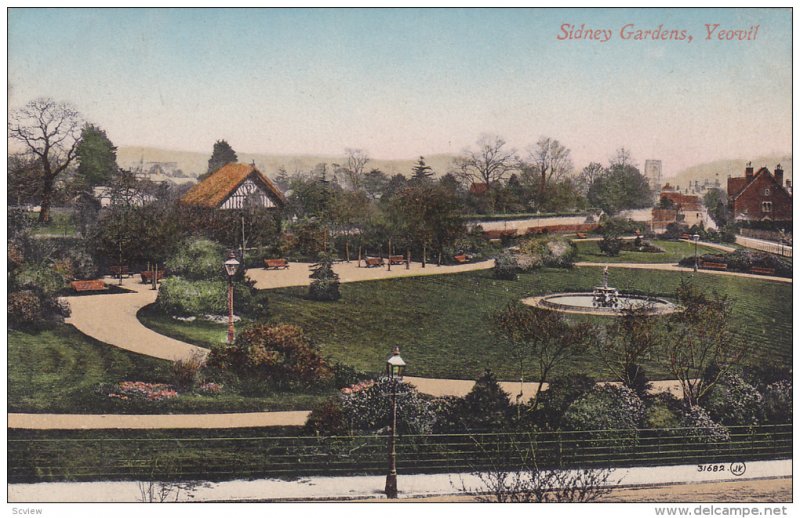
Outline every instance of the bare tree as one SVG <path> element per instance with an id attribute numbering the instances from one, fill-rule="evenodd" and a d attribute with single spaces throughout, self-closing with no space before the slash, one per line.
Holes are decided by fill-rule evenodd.
<path id="1" fill-rule="evenodd" d="M 731 302 L 725 297 L 715 293 L 711 297 L 705 294 L 688 282 L 682 281 L 675 293 L 682 310 L 672 314 L 669 323 L 666 350 L 672 374 L 680 381 L 685 399 L 689 405 L 694 405 L 716 385 L 723 375 L 738 364 L 744 356 L 745 350 L 739 336 L 731 330 L 732 312 Z"/>
<path id="2" fill-rule="evenodd" d="M 624 146 L 617 149 L 614 156 L 609 159 L 610 168 L 618 168 L 623 169 L 629 166 L 632 167 L 637 167 L 637 163 L 635 161 L 632 157 L 631 150 L 627 149 Z"/>
<path id="3" fill-rule="evenodd" d="M 587 323 L 571 324 L 561 313 L 513 302 L 494 316 L 494 323 L 496 328 L 511 348 L 509 352 L 518 365 L 521 391 L 517 399 L 521 398 L 523 385 L 526 372 L 532 372 L 538 379 L 536 391 L 533 396 L 531 412 L 535 411 L 539 403 L 542 388 L 554 370 L 565 361 L 588 348 L 593 342 L 596 333 L 594 327 Z"/>
<path id="4" fill-rule="evenodd" d="M 37 98 L 9 115 L 8 129 L 9 137 L 20 142 L 37 158 L 41 165 L 39 181 L 41 182 L 41 209 L 38 221 L 45 223 L 49 222 L 53 191 L 56 178 L 67 169 L 76 157 L 76 150 L 84 123 L 79 114 L 73 107 L 65 103 L 60 103 L 48 98 Z"/>
<path id="5" fill-rule="evenodd" d="M 521 448 L 517 441 L 512 440 L 506 444 L 502 444 L 489 451 L 476 441 L 481 453 L 481 460 L 489 460 L 489 469 L 474 469 L 471 473 L 478 481 L 478 487 L 468 487 L 461 476 L 461 487 L 455 487 L 463 493 L 472 496 L 479 502 L 490 503 L 543 503 L 566 502 L 593 502 L 610 493 L 618 482 L 609 479 L 613 469 L 600 467 L 568 469 L 559 468 L 549 469 L 541 469 L 536 460 L 537 445 L 533 442 Z"/>
<path id="6" fill-rule="evenodd" d="M 529 148 L 526 160 L 526 166 L 532 169 L 535 173 L 539 175 L 539 194 L 542 199 L 548 183 L 560 180 L 572 171 L 573 167 L 572 161 L 570 157 L 570 151 L 557 140 L 549 137 L 542 137 L 535 145 Z"/>
<path id="7" fill-rule="evenodd" d="M 454 168 L 453 173 L 463 181 L 487 184 L 490 189 L 492 184 L 503 179 L 511 171 L 516 169 L 518 161 L 515 150 L 506 148 L 506 141 L 498 136 L 483 136 L 476 143 L 477 149 L 468 149 L 463 151 L 461 155 L 454 160 Z"/>
<path id="8" fill-rule="evenodd" d="M 347 179 L 352 190 L 360 190 L 361 188 L 364 175 L 364 170 L 366 165 L 370 159 L 366 151 L 362 149 L 345 148 L 345 152 L 347 160 L 347 165 L 342 169 L 347 178 Z"/>

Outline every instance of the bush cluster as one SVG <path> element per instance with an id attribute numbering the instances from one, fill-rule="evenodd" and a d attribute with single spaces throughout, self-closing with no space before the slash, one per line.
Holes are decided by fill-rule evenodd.
<path id="1" fill-rule="evenodd" d="M 786 259 L 766 252 L 751 250 L 741 249 L 730 253 L 722 254 L 704 254 L 699 257 L 700 260 L 711 262 L 726 263 L 728 270 L 732 271 L 749 272 L 751 268 L 755 267 L 766 268 L 771 268 L 775 270 L 775 275 L 787 277 L 792 277 L 792 262 Z M 680 266 L 693 267 L 695 259 L 693 255 L 682 259 L 679 262 Z"/>
<path id="2" fill-rule="evenodd" d="M 298 387 L 306 388 L 323 385 L 329 385 L 335 377 L 331 367 L 321 356 L 317 348 L 298 326 L 286 324 L 271 325 L 263 324 L 255 324 L 247 327 L 239 333 L 234 343 L 217 346 L 212 349 L 207 359 L 208 367 L 221 373 L 232 373 L 240 383 L 251 388 L 278 388 L 282 389 Z"/>
<path id="3" fill-rule="evenodd" d="M 520 266 L 517 260 L 517 255 L 507 251 L 504 251 L 495 258 L 495 262 L 493 272 L 495 278 L 503 280 L 517 280 Z"/>
<path id="4" fill-rule="evenodd" d="M 201 280 L 188 280 L 181 277 L 170 277 L 162 281 L 157 298 L 156 303 L 160 310 L 171 316 L 190 317 L 188 316 L 203 317 L 209 315 L 225 315 L 228 311 L 227 304 L 228 282 L 221 280 L 217 281 Z M 267 317 L 267 295 L 245 283 L 238 282 L 234 284 L 234 312 L 255 319 L 262 319 Z"/>
<path id="5" fill-rule="evenodd" d="M 521 271 L 531 271 L 541 267 L 570 268 L 574 263 L 577 253 L 575 245 L 568 239 L 562 236 L 543 236 L 519 241 L 519 252 L 516 259 Z"/>
<path id="6" fill-rule="evenodd" d="M 225 279 L 226 274 L 222 263 L 225 259 L 223 246 L 210 240 L 193 238 L 185 241 L 178 247 L 176 253 L 165 260 L 165 265 L 171 275 L 178 276 L 188 280 L 204 280 Z"/>
<path id="7" fill-rule="evenodd" d="M 320 301 L 337 301 L 341 296 L 339 288 L 339 276 L 333 270 L 333 259 L 331 255 L 322 253 L 319 256 L 318 262 L 313 266 L 313 270 L 310 276 L 312 280 L 309 287 L 309 298 Z"/>

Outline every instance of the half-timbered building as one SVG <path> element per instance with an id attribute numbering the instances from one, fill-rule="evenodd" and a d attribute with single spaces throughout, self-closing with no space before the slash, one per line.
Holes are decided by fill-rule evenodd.
<path id="1" fill-rule="evenodd" d="M 212 209 L 233 210 L 253 207 L 281 209 L 285 205 L 286 199 L 278 187 L 252 164 L 229 163 L 220 168 L 188 191 L 181 199 L 182 205 Z"/>

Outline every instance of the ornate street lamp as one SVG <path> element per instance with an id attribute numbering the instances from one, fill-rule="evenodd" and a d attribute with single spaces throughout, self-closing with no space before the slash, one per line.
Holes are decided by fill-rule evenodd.
<path id="1" fill-rule="evenodd" d="M 388 499 L 396 499 L 398 494 L 397 485 L 396 456 L 397 403 L 397 383 L 402 382 L 403 372 L 406 364 L 400 356 L 399 347 L 395 347 L 391 357 L 387 360 L 386 367 L 386 374 L 391 386 L 391 421 L 388 445 L 388 455 L 389 471 L 386 478 L 385 493 Z"/>
<path id="2" fill-rule="evenodd" d="M 694 265 L 694 272 L 698 272 L 698 249 L 697 247 L 700 236 L 696 233 L 692 235 L 692 240 L 694 241 L 695 249 L 694 254 L 695 258 Z"/>
<path id="3" fill-rule="evenodd" d="M 233 319 L 233 278 L 237 271 L 240 264 L 236 259 L 234 252 L 230 251 L 228 256 L 228 260 L 224 262 L 225 269 L 228 279 L 228 306 L 229 314 L 227 338 L 227 342 L 229 345 L 233 344 L 235 333 Z"/>

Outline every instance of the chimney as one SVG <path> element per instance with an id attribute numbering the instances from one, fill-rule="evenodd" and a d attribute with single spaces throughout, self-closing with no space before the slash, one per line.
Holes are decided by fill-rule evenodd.
<path id="1" fill-rule="evenodd" d="M 784 172 L 780 164 L 778 164 L 775 169 L 774 174 L 776 181 L 779 185 L 783 185 L 783 174 Z"/>
<path id="2" fill-rule="evenodd" d="M 753 167 L 751 162 L 748 162 L 746 166 L 745 173 L 747 180 L 752 180 L 753 176 Z"/>

